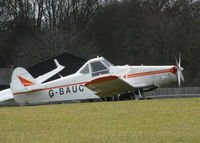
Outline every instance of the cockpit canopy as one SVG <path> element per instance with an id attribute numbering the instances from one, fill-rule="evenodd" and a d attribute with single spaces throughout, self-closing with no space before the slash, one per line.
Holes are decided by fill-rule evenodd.
<path id="1" fill-rule="evenodd" d="M 103 57 L 99 57 L 97 58 L 89 60 L 86 64 L 83 65 L 83 66 L 78 72 L 82 74 L 87 74 L 91 73 L 93 75 L 91 76 L 96 76 L 104 74 L 106 74 L 110 73 L 110 72 L 109 68 L 114 65 L 111 64 L 111 63 L 104 58 Z"/>

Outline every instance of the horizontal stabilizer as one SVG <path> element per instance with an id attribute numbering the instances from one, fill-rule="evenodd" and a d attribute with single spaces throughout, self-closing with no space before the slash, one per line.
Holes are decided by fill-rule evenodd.
<path id="1" fill-rule="evenodd" d="M 109 76 L 105 76 L 94 79 L 86 83 L 85 83 L 84 87 L 85 86 L 91 90 L 95 92 L 95 94 L 101 97 L 110 97 L 114 95 L 115 94 L 124 92 L 129 90 L 133 90 L 134 88 L 125 81 L 117 76 L 111 75 Z"/>
<path id="2" fill-rule="evenodd" d="M 11 88 L 0 91 L 0 102 L 5 101 L 12 99 L 14 99 L 13 95 L 10 89 Z"/>

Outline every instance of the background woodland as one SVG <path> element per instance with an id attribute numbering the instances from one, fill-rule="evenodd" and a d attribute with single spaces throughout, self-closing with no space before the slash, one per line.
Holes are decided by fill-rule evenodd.
<path id="1" fill-rule="evenodd" d="M 103 56 L 115 64 L 124 65 L 122 64 L 138 65 L 142 64 L 147 65 L 164 65 L 175 64 L 175 58 L 181 51 L 182 57 L 182 65 L 184 68 L 184 74 L 186 82 L 184 86 L 196 86 L 200 85 L 200 63 L 200 2 L 189 0 L 123 0 L 119 1 L 103 0 L 0 0 L 0 67 L 11 65 L 27 67 L 34 64 L 60 54 L 64 52 L 68 52 L 86 59 L 93 58 L 98 55 Z"/>

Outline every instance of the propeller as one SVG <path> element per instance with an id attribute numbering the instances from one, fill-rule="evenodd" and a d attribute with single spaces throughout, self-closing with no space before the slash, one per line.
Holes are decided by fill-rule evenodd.
<path id="1" fill-rule="evenodd" d="M 181 68 L 181 53 L 179 53 L 179 60 L 178 62 L 176 56 L 175 58 L 176 62 L 177 74 L 178 82 L 179 88 L 181 85 L 181 81 L 184 82 L 185 81 L 184 78 L 182 71 L 184 70 L 182 66 Z"/>

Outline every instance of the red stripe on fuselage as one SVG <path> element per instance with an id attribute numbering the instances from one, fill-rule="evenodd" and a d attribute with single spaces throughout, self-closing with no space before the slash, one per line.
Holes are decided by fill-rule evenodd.
<path id="1" fill-rule="evenodd" d="M 152 71 L 148 72 L 139 73 L 126 75 L 128 79 L 129 78 L 133 78 L 135 77 L 146 76 L 156 74 L 166 73 L 169 72 L 175 74 L 177 74 L 173 72 L 173 68 L 175 67 L 165 70 Z M 16 95 L 28 93 L 36 92 L 40 91 L 53 89 L 58 88 L 66 87 L 76 85 L 88 83 L 87 81 L 85 82 L 83 82 L 71 84 L 60 86 L 53 87 L 41 89 L 29 91 L 25 92 L 13 93 L 13 95 Z M 102 77 L 104 78 L 101 78 L 100 82 L 102 82 L 108 80 L 112 80 L 115 78 L 108 78 Z"/>
<path id="2" fill-rule="evenodd" d="M 87 83 L 85 82 L 81 82 L 79 83 L 69 84 L 67 85 L 59 86 L 47 88 L 35 90 L 25 92 L 13 93 L 13 95 L 17 95 L 22 94 L 35 92 L 40 91 L 53 89 L 58 88 L 66 87 L 75 85 Z"/>
<path id="3" fill-rule="evenodd" d="M 127 78 L 131 78 L 135 77 L 146 76 L 155 74 L 159 74 L 163 73 L 170 72 L 174 74 L 176 73 L 173 72 L 173 68 L 165 70 L 163 70 L 153 71 L 140 73 L 132 74 L 127 75 Z"/>

